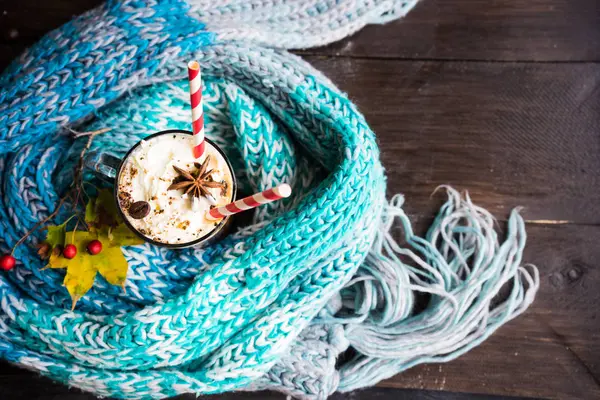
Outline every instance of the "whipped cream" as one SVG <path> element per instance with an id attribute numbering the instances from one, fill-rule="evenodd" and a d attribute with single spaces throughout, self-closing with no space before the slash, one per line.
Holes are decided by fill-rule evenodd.
<path id="1" fill-rule="evenodd" d="M 225 159 L 210 143 L 206 142 L 204 155 L 199 159 L 193 158 L 193 135 L 180 133 L 168 133 L 140 142 L 139 146 L 130 154 L 121 170 L 118 182 L 118 196 L 121 209 L 132 226 L 145 236 L 155 241 L 170 244 L 184 244 L 199 239 L 212 231 L 219 223 L 205 218 L 206 212 L 213 206 L 220 206 L 230 203 L 233 199 L 233 175 Z M 225 183 L 225 191 L 215 187 L 207 189 L 215 200 L 204 197 L 195 197 L 190 194 L 184 194 L 184 190 L 166 190 L 179 175 L 173 167 L 173 165 L 192 173 L 197 170 L 193 163 L 202 163 L 210 155 L 210 159 L 207 170 L 212 170 L 212 180 Z M 142 219 L 133 219 L 128 211 L 129 206 L 136 201 L 147 201 L 150 206 L 150 213 Z"/>

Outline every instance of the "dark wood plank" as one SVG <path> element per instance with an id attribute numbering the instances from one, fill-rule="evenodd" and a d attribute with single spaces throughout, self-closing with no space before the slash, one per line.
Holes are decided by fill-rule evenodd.
<path id="1" fill-rule="evenodd" d="M 491 2 L 484 0 L 423 0 L 404 19 L 384 25 L 369 26 L 349 39 L 323 48 L 309 50 L 305 53 L 361 57 L 373 57 L 417 59 L 443 59 L 559 61 L 600 61 L 600 16 L 597 0 L 504 0 Z M 2 0 L 0 4 L 0 44 L 12 46 L 11 54 L 0 54 L 0 68 L 49 30 L 58 27 L 73 17 L 101 3 L 101 0 L 55 0 L 51 2 L 34 0 L 22 0 L 18 1 Z"/>
<path id="2" fill-rule="evenodd" d="M 536 264 L 540 269 L 541 287 L 535 302 L 525 314 L 509 323 L 500 329 L 479 347 L 450 363 L 418 366 L 382 383 L 386 387 L 418 388 L 497 394 L 539 397 L 557 399 L 600 399 L 600 296 L 600 248 L 597 244 L 600 240 L 600 226 L 553 225 L 549 226 L 529 225 L 528 230 L 528 244 L 524 260 Z"/>
<path id="3" fill-rule="evenodd" d="M 40 400 L 95 400 L 99 397 L 81 391 L 77 389 L 70 389 L 63 385 L 53 382 L 48 379 L 9 365 L 4 362 L 0 362 L 0 386 L 3 400 L 20 400 L 25 398 Z M 393 400 L 526 400 L 521 397 L 493 396 L 409 389 L 402 389 L 377 387 L 358 391 L 348 394 L 335 393 L 329 400 L 360 400 L 364 399 Z M 194 399 L 211 400 L 284 400 L 287 396 L 274 392 L 262 391 L 264 392 L 248 392 L 226 393 L 207 396 L 183 395 L 171 398 L 173 400 L 190 400 Z"/>
<path id="4" fill-rule="evenodd" d="M 422 0 L 404 19 L 381 26 L 369 26 L 349 39 L 317 50 L 318 54 L 345 56 L 423 59 L 475 60 L 567 61 L 600 61 L 600 9 L 597 0 L 505 0 L 493 1 L 481 0 Z M 316 54 L 315 50 L 309 50 L 305 53 Z"/>
<path id="5" fill-rule="evenodd" d="M 32 43 L 49 31 L 58 27 L 84 12 L 104 2 L 103 0 L 57 0 L 47 1 L 25 0 L 14 1 L 12 0 L 0 0 L 0 38 L 3 44 L 17 45 L 23 43 Z"/>
<path id="6" fill-rule="evenodd" d="M 527 220 L 578 223 L 600 223 L 600 186 L 597 178 L 600 165 L 600 64 L 562 64 L 427 62 L 308 57 L 310 61 L 340 86 L 359 107 L 379 138 L 383 162 L 390 180 L 389 193 L 403 192 L 406 196 L 406 208 L 412 215 L 433 215 L 443 195 L 430 200 L 430 195 L 438 185 L 450 184 L 461 190 L 468 190 L 475 202 L 488 208 L 501 218 L 507 215 L 510 209 L 520 205 L 525 207 L 523 213 Z"/>
<path id="7" fill-rule="evenodd" d="M 102 3 L 104 0 L 54 0 L 50 1 L 28 0 L 0 0 L 0 72 L 13 59 L 49 31 L 59 27 L 76 16 Z"/>

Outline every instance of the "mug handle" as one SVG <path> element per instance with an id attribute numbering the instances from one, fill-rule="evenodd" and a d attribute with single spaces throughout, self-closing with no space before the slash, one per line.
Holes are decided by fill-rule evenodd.
<path id="1" fill-rule="evenodd" d="M 85 164 L 88 169 L 91 170 L 94 175 L 108 183 L 114 183 L 119 167 L 121 163 L 121 159 L 109 153 L 93 153 L 87 158 Z"/>

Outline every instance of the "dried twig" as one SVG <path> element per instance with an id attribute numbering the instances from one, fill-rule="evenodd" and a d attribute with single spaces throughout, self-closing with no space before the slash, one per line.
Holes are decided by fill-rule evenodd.
<path id="1" fill-rule="evenodd" d="M 103 128 L 95 131 L 83 132 L 79 132 L 74 130 L 70 128 L 66 128 L 74 135 L 72 136 L 76 139 L 80 137 L 87 136 L 93 136 L 107 132 L 111 130 L 113 128 Z"/>
<path id="2" fill-rule="evenodd" d="M 22 243 L 34 232 L 39 228 L 39 226 L 49 221 L 57 215 L 60 210 L 61 206 L 62 206 L 69 196 L 66 195 L 62 198 L 61 198 L 54 212 L 44 219 L 38 222 L 15 244 L 11 252 L 12 256 L 17 247 Z"/>
<path id="3" fill-rule="evenodd" d="M 91 146 L 94 136 L 110 131 L 112 128 L 104 128 L 99 130 L 88 132 L 77 132 L 69 128 L 69 130 L 73 133 L 75 138 L 86 136 L 88 136 L 88 140 L 80 155 L 71 190 L 64 195 L 60 200 L 54 212 L 44 219 L 36 223 L 25 235 L 20 238 L 11 251 L 11 255 L 14 254 L 15 249 L 21 244 L 34 232 L 43 224 L 49 221 L 56 216 L 67 199 L 71 198 L 73 201 L 73 208 L 76 209 L 79 202 L 83 185 L 82 177 L 83 173 L 84 156 Z M 74 191 L 74 195 L 71 193 Z"/>
<path id="4" fill-rule="evenodd" d="M 112 129 L 110 128 L 104 128 L 99 130 L 89 132 L 79 133 L 75 133 L 75 131 L 71 130 L 77 137 L 88 136 L 87 142 L 85 146 L 82 150 L 80 154 L 79 160 L 75 174 L 73 184 L 76 188 L 73 207 L 75 210 L 79 203 L 83 184 L 82 179 L 84 160 L 84 156 L 91 146 L 93 140 L 95 136 L 109 131 Z"/>

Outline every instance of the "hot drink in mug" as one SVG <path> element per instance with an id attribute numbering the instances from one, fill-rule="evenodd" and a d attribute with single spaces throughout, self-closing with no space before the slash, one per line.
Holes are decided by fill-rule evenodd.
<path id="1" fill-rule="evenodd" d="M 127 225 L 145 240 L 155 244 L 170 247 L 186 247 L 205 243 L 216 236 L 225 226 L 229 217 L 216 221 L 205 216 L 211 208 L 225 205 L 233 201 L 236 190 L 236 181 L 230 164 L 223 152 L 207 138 L 204 153 L 198 160 L 193 155 L 193 137 L 190 131 L 172 130 L 157 133 L 144 139 L 134 146 L 121 161 L 103 153 L 93 168 L 104 175 L 115 179 L 115 196 L 118 208 Z"/>

